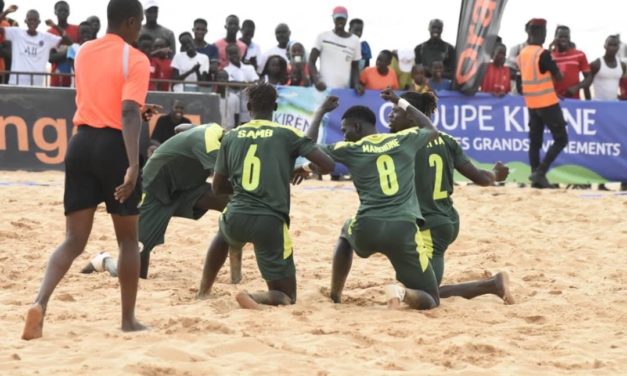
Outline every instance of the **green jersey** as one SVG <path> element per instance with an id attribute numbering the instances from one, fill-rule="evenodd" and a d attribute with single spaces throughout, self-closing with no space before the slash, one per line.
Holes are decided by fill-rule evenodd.
<path id="1" fill-rule="evenodd" d="M 166 141 L 157 148 L 144 167 L 142 173 L 142 183 L 144 192 L 150 192 L 165 204 L 170 203 L 176 192 L 184 191 L 195 188 L 204 183 L 211 174 L 214 167 L 223 134 L 223 130 L 220 125 L 213 123 L 197 126 L 184 132 L 177 134 Z"/>
<path id="2" fill-rule="evenodd" d="M 336 144 L 325 146 L 325 151 L 336 161 L 343 164 L 348 168 L 360 199 L 360 206 L 357 213 L 357 217 L 368 217 L 386 220 L 399 220 L 423 223 L 423 219 L 415 192 L 414 179 L 415 158 L 417 151 L 425 146 L 429 139 L 429 132 L 416 128 L 412 128 L 393 134 L 376 134 L 365 137 L 356 142 L 340 142 Z"/>
<path id="3" fill-rule="evenodd" d="M 296 158 L 300 156 L 305 156 L 317 148 L 316 144 L 310 139 L 304 136 L 303 132 L 295 128 L 285 126 L 266 120 L 254 120 L 232 130 L 224 136 L 218 156 L 215 171 L 228 177 L 233 187 L 234 194 L 225 211 L 262 215 L 274 215 L 289 224 L 290 196 L 290 180 Z"/>
<path id="4" fill-rule="evenodd" d="M 469 162 L 469 160 L 456 140 L 451 136 L 441 132 L 438 138 L 428 143 L 426 147 L 418 151 L 416 155 L 415 172 L 415 184 L 420 206 L 426 221 L 425 229 L 448 223 L 458 223 L 459 219 L 457 213 L 454 208 L 452 198 L 454 183 L 454 172 L 457 167 Z"/>

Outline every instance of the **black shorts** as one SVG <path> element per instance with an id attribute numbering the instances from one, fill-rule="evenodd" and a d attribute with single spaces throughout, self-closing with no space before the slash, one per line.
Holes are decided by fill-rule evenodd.
<path id="1" fill-rule="evenodd" d="M 64 210 L 66 215 L 79 210 L 96 207 L 100 203 L 105 202 L 108 213 L 126 216 L 139 214 L 139 206 L 141 195 L 141 183 L 139 177 L 134 191 L 125 202 L 121 203 L 114 198 L 115 188 L 123 183 L 125 174 L 128 167 L 128 160 L 121 131 L 110 128 L 95 128 L 87 126 L 79 126 L 76 134 L 71 138 L 65 158 L 65 175 Z"/>

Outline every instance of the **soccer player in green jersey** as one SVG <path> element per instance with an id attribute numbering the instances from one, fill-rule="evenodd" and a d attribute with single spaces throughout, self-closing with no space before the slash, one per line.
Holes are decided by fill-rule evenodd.
<path id="1" fill-rule="evenodd" d="M 140 278 L 147 278 L 151 252 L 154 247 L 164 243 L 164 236 L 170 220 L 173 216 L 197 220 L 209 210 L 223 211 L 229 199 L 229 195 L 215 195 L 210 184 L 205 181 L 212 174 L 224 131 L 220 125 L 214 123 L 196 126 L 189 124 L 182 124 L 176 128 L 177 134 L 159 146 L 143 168 L 142 173 L 142 186 L 143 192 L 138 225 L 138 238 L 141 244 L 140 255 Z M 115 262 L 106 262 L 102 254 L 97 256 L 82 270 L 83 274 L 101 270 L 105 267 L 112 275 L 117 273 Z M 232 280 L 235 284 L 241 279 L 240 268 L 232 264 Z M 241 262 L 241 248 L 232 252 L 231 263 Z"/>
<path id="2" fill-rule="evenodd" d="M 271 84 L 257 83 L 247 89 L 248 101 L 247 106 L 253 120 L 238 127 L 224 136 L 217 160 L 213 184 L 216 194 L 234 194 L 220 218 L 219 229 L 208 250 L 198 295 L 199 299 L 208 296 L 215 279 L 227 256 L 229 245 L 233 248 L 240 248 L 247 242 L 253 243 L 259 269 L 268 287 L 268 291 L 255 293 L 240 292 L 236 298 L 242 308 L 258 308 L 258 304 L 273 305 L 288 305 L 296 302 L 296 280 L 292 246 L 288 231 L 290 202 L 290 181 L 296 158 L 302 155 L 315 164 L 313 169 L 322 174 L 333 171 L 334 161 L 318 148 L 314 142 L 297 129 L 272 122 L 272 115 L 277 106 L 277 91 Z"/>
<path id="3" fill-rule="evenodd" d="M 489 186 L 507 178 L 509 169 L 499 161 L 495 164 L 492 171 L 478 169 L 467 157 L 460 146 L 454 138 L 444 133 L 440 133 L 439 137 L 428 144 L 416 154 L 415 173 L 415 184 L 421 210 L 427 222 L 420 228 L 425 247 L 436 275 L 437 281 L 441 284 L 444 267 L 444 254 L 449 245 L 454 242 L 459 232 L 459 217 L 451 198 L 453 191 L 453 177 L 455 169 L 476 184 L 482 186 Z M 441 298 L 459 296 L 469 299 L 486 294 L 493 294 L 501 297 L 506 304 L 512 304 L 514 300 L 509 291 L 508 275 L 502 272 L 489 279 L 453 285 L 440 285 L 439 292 Z M 419 128 L 423 126 L 411 118 L 409 114 L 396 105 L 389 117 L 391 133 L 401 133 L 411 129 Z M 432 115 L 436 107 L 436 97 L 430 93 L 421 94 L 408 91 L 400 96 L 428 116 Z"/>
<path id="4" fill-rule="evenodd" d="M 418 227 L 424 220 L 421 214 L 414 184 L 415 154 L 439 135 L 429 118 L 405 101 L 399 101 L 392 91 L 385 89 L 380 94 L 386 100 L 396 100 L 421 128 L 414 128 L 393 134 L 378 134 L 375 127 L 376 117 L 371 110 L 363 106 L 353 106 L 343 114 L 341 128 L 346 141 L 324 146 L 324 150 L 337 162 L 342 163 L 348 168 L 359 196 L 360 206 L 354 218 L 348 220 L 343 227 L 334 254 L 331 298 L 336 302 L 340 302 L 344 284 L 352 263 L 353 249 L 361 258 L 367 258 L 375 253 L 382 253 L 389 259 L 396 272 L 396 278 L 405 288 L 386 288 L 390 300 L 395 299 L 406 302 L 410 307 L 417 309 L 431 309 L 439 304 L 438 287 L 434 272 L 423 247 Z M 307 136 L 316 139 L 321 117 L 317 115 L 307 131 Z M 338 98 L 329 97 L 322 106 L 331 109 Z"/>

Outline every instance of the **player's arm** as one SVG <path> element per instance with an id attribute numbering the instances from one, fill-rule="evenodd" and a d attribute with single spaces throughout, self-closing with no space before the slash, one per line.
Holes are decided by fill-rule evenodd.
<path id="1" fill-rule="evenodd" d="M 561 81 L 563 78 L 563 76 L 557 65 L 551 56 L 550 52 L 548 50 L 544 50 L 540 55 L 539 64 L 539 68 L 541 73 L 549 72 L 556 81 Z"/>
<path id="2" fill-rule="evenodd" d="M 469 179 L 474 183 L 481 186 L 490 186 L 497 182 L 504 181 L 507 177 L 509 172 L 509 168 L 500 162 L 496 163 L 491 171 L 479 169 L 471 162 L 469 161 L 455 168 L 464 176 Z"/>
<path id="3" fill-rule="evenodd" d="M 313 172 L 317 174 L 322 175 L 330 173 L 334 170 L 335 163 L 331 157 L 316 147 L 315 149 L 303 157 L 308 159 L 310 162 L 305 164 L 299 168 L 306 172 Z"/>
<path id="4" fill-rule="evenodd" d="M 428 132 L 429 134 L 429 141 L 436 139 L 439 135 L 439 133 L 435 126 L 431 121 L 432 120 L 419 110 L 413 106 L 407 101 L 398 97 L 392 89 L 388 88 L 381 91 L 381 98 L 387 101 L 389 101 L 398 106 L 405 111 L 410 119 L 418 123 L 419 128 Z"/>
<path id="5" fill-rule="evenodd" d="M 319 128 L 323 118 L 325 114 L 332 111 L 339 106 L 339 98 L 336 96 L 327 96 L 324 101 L 316 110 L 314 114 L 314 117 L 307 130 L 305 134 L 307 137 L 314 141 L 318 141 Z"/>
<path id="6" fill-rule="evenodd" d="M 218 195 L 228 195 L 233 194 L 233 188 L 227 176 L 215 170 L 212 182 L 212 188 L 214 193 Z"/>

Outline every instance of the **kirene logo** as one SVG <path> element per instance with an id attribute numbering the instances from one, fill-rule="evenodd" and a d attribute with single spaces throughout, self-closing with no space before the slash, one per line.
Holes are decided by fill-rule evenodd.
<path id="1" fill-rule="evenodd" d="M 497 0 L 475 0 L 472 12 L 472 19 L 469 25 L 466 33 L 467 37 L 465 42 L 463 51 L 458 58 L 456 72 L 456 82 L 460 85 L 462 85 L 474 77 L 478 70 L 479 65 L 478 56 L 478 52 L 484 44 L 488 31 L 488 27 L 493 18 L 497 4 Z"/>

